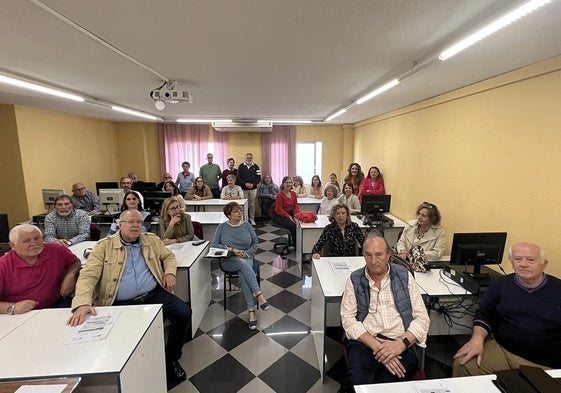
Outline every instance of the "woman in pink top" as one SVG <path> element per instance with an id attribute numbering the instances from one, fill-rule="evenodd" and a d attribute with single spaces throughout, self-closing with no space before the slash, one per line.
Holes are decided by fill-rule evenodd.
<path id="1" fill-rule="evenodd" d="M 382 176 L 378 167 L 374 166 L 369 168 L 368 177 L 363 180 L 360 187 L 359 199 L 362 204 L 362 197 L 365 195 L 384 195 L 385 191 L 384 182 Z"/>

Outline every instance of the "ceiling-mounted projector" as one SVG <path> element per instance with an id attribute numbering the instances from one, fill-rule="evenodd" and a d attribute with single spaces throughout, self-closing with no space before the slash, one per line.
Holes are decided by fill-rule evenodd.
<path id="1" fill-rule="evenodd" d="M 158 110 L 162 110 L 165 108 L 165 104 L 168 103 L 173 104 L 181 102 L 192 104 L 193 100 L 192 98 L 192 94 L 185 90 L 177 88 L 179 82 L 175 81 L 171 81 L 167 82 L 164 82 L 164 84 L 158 88 L 151 91 L 149 96 L 155 101 L 155 105 Z"/>

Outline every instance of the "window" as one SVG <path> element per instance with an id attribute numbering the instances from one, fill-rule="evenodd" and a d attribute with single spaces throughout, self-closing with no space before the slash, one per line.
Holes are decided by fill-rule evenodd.
<path id="1" fill-rule="evenodd" d="M 309 184 L 313 175 L 318 174 L 321 179 L 322 171 L 322 142 L 302 142 L 296 144 L 296 174 L 302 177 L 305 183 Z"/>

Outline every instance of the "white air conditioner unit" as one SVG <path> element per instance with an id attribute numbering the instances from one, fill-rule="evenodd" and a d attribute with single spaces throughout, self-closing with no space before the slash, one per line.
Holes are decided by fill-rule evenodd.
<path id="1" fill-rule="evenodd" d="M 219 132 L 272 132 L 272 122 L 254 121 L 239 121 L 223 122 L 217 121 L 212 123 L 212 125 L 215 130 Z"/>

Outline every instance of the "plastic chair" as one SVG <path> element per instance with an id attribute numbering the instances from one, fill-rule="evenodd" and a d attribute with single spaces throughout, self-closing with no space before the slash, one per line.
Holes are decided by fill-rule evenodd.
<path id="1" fill-rule="evenodd" d="M 281 238 L 272 248 L 276 251 L 278 247 L 282 247 L 279 253 L 281 255 L 287 255 L 290 251 L 290 247 L 295 248 L 295 239 L 292 239 L 292 235 L 288 229 L 278 226 L 276 219 L 278 216 L 275 211 L 275 204 L 274 202 L 270 209 L 270 216 L 272 220 L 272 224 L 284 233 L 286 233 L 287 237 L 286 239 Z"/>
<path id="2" fill-rule="evenodd" d="M 197 238 L 201 240 L 204 240 L 204 234 L 203 227 L 201 223 L 196 221 L 192 221 L 192 224 L 194 229 L 194 233 Z"/>
<path id="3" fill-rule="evenodd" d="M 234 272 L 223 269 L 222 262 L 223 258 L 218 258 L 219 262 L 219 267 L 223 274 L 224 279 L 223 286 L 223 307 L 226 311 L 226 283 L 228 280 L 228 290 L 232 292 L 232 279 L 239 280 L 239 275 L 237 271 Z M 260 270 L 259 265 L 254 259 L 253 264 L 253 269 L 256 275 L 257 281 L 260 287 Z M 239 284 L 237 287 L 239 288 Z"/>
<path id="4" fill-rule="evenodd" d="M 100 239 L 101 235 L 101 231 L 100 227 L 96 224 L 95 223 L 91 223 L 90 226 L 90 240 L 95 241 L 101 240 Z"/>

